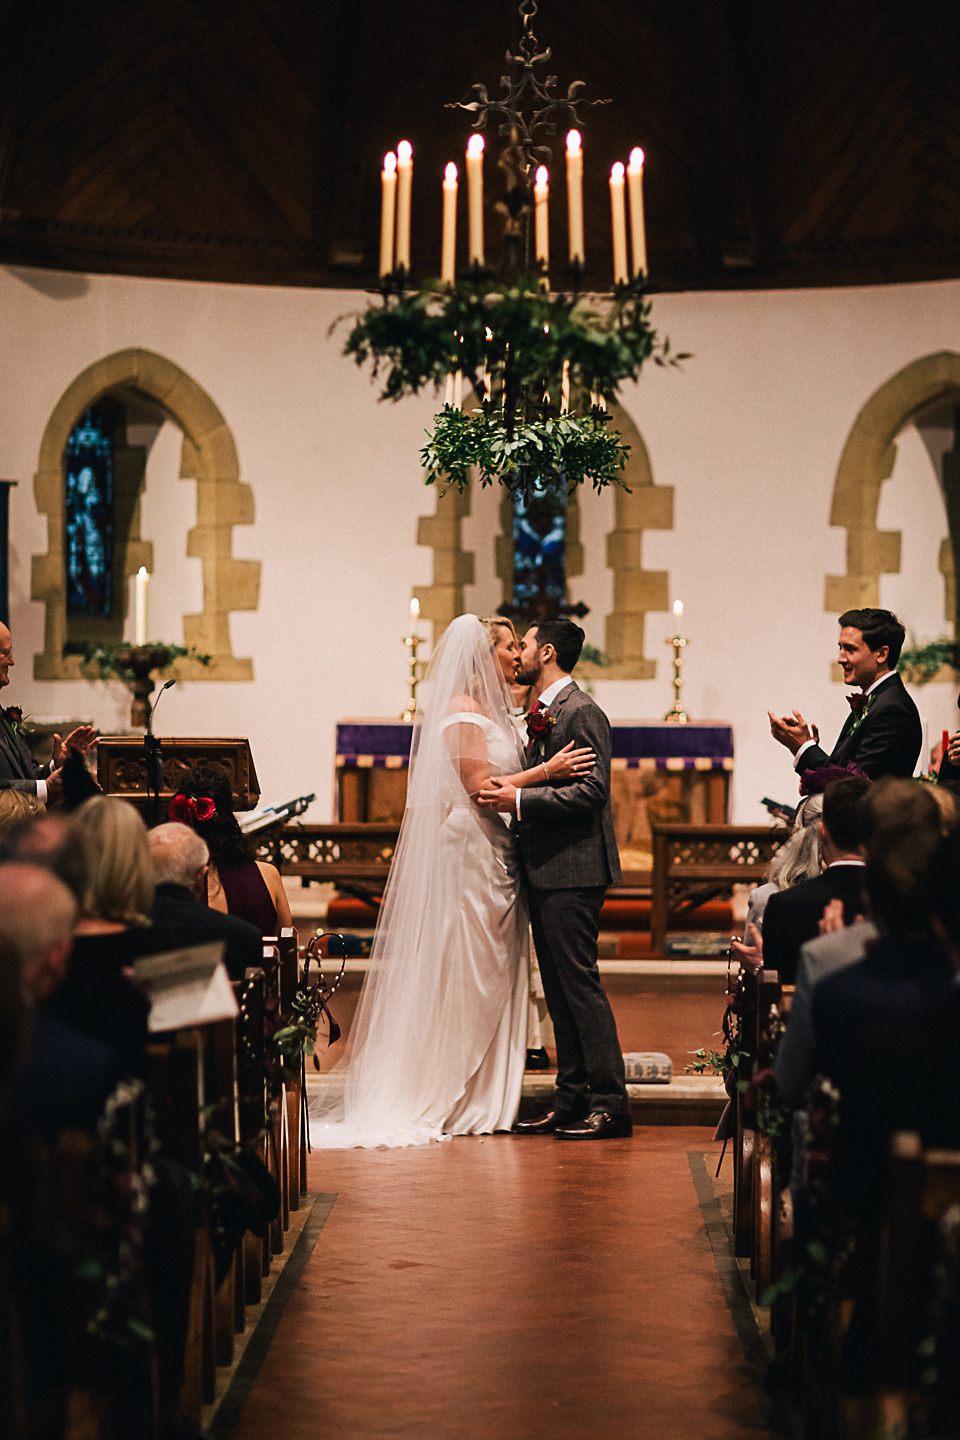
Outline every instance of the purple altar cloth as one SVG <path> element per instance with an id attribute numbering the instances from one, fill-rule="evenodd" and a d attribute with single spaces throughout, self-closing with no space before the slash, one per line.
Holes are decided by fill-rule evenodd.
<path id="1" fill-rule="evenodd" d="M 731 726 L 713 722 L 693 722 L 683 725 L 652 722 L 613 722 L 612 727 L 612 754 L 615 768 L 732 769 L 733 736 Z M 348 721 L 336 725 L 336 763 L 338 767 L 377 767 L 402 768 L 408 764 L 412 727 L 400 721 Z"/>

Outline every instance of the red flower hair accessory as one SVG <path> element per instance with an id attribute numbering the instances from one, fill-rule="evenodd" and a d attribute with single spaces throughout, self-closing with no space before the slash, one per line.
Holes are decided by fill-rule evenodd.
<path id="1" fill-rule="evenodd" d="M 211 820 L 215 814 L 215 804 L 211 797 L 190 797 L 181 794 L 174 797 L 170 805 L 168 814 L 171 821 L 188 824 L 192 821 L 205 822 Z"/>

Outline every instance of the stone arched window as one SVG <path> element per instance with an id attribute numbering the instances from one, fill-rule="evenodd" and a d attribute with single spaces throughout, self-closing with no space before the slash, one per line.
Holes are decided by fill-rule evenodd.
<path id="1" fill-rule="evenodd" d="M 644 530 L 673 528 L 673 487 L 655 485 L 645 441 L 628 413 L 614 403 L 612 425 L 632 448 L 623 479 L 629 491 L 617 487 L 614 494 L 614 528 L 606 537 L 606 565 L 613 573 L 613 609 L 605 618 L 605 649 L 611 665 L 601 669 L 582 661 L 577 673 L 605 679 L 650 679 L 656 676 L 656 662 L 643 654 L 646 613 L 668 610 L 669 577 L 667 571 L 648 571 L 643 568 L 642 545 Z M 462 546 L 462 522 L 470 513 L 470 492 L 460 494 L 452 489 L 438 496 L 435 514 L 419 518 L 417 542 L 433 549 L 434 577 L 432 585 L 415 587 L 423 617 L 434 622 L 434 640 L 464 608 L 464 589 L 474 581 L 474 554 Z M 505 601 L 513 596 L 513 506 L 506 491 L 500 507 L 500 533 L 495 538 L 495 566 Z M 580 534 L 580 496 L 575 492 L 568 504 L 566 520 L 566 573 L 568 580 L 584 573 L 584 557 Z"/>
<path id="2" fill-rule="evenodd" d="M 176 662 L 179 677 L 202 680 L 253 680 L 253 659 L 233 656 L 229 631 L 229 611 L 257 609 L 261 563 L 232 556 L 232 526 L 253 523 L 254 507 L 251 487 L 240 482 L 236 444 L 221 412 L 203 388 L 175 363 L 145 349 L 128 349 L 103 358 L 81 373 L 66 390 L 49 419 L 42 440 L 34 487 L 37 509 L 47 517 L 47 551 L 33 557 L 31 597 L 45 604 L 44 650 L 33 658 L 35 679 L 79 679 L 79 658 L 62 654 L 67 635 L 64 458 L 67 441 L 79 418 L 107 397 L 138 396 L 153 402 L 183 433 L 180 475 L 197 483 L 197 522 L 186 535 L 186 556 L 202 560 L 203 606 L 201 613 L 183 615 L 184 644 L 213 657 L 208 667 L 187 659 Z M 122 448 L 114 453 L 125 505 L 121 582 L 141 566 L 152 569 L 152 546 L 139 535 L 139 488 L 143 477 L 142 455 L 124 455 Z M 84 638 L 70 622 L 73 638 Z"/>

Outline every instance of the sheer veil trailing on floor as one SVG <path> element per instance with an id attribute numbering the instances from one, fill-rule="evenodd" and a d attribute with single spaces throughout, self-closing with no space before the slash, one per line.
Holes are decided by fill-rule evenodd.
<path id="1" fill-rule="evenodd" d="M 506 817 L 477 810 L 463 782 L 487 769 L 494 774 L 514 773 L 522 767 L 520 743 L 509 716 L 509 700 L 486 630 L 474 616 L 461 616 L 450 625 L 437 644 L 422 687 L 412 737 L 407 804 L 345 1062 L 311 1086 L 310 1110 L 312 1143 L 328 1148 L 425 1143 L 446 1134 L 479 1133 L 509 1126 L 516 1114 L 523 1074 L 526 1018 L 526 912 L 520 888 L 515 843 Z"/>

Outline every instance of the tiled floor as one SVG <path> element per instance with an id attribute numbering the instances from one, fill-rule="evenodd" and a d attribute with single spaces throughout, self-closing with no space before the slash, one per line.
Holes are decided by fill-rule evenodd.
<path id="1" fill-rule="evenodd" d="M 746 1370 L 704 1229 L 686 1151 L 712 1149 L 708 1130 L 638 1129 L 632 1140 L 576 1145 L 547 1138 L 473 1137 L 413 1150 L 314 1154 L 310 1186 L 339 1196 L 287 1307 L 236 1430 L 236 1440 L 368 1440 L 382 1436 L 429 1440 L 732 1440 L 766 1436 L 762 1407 Z"/>

